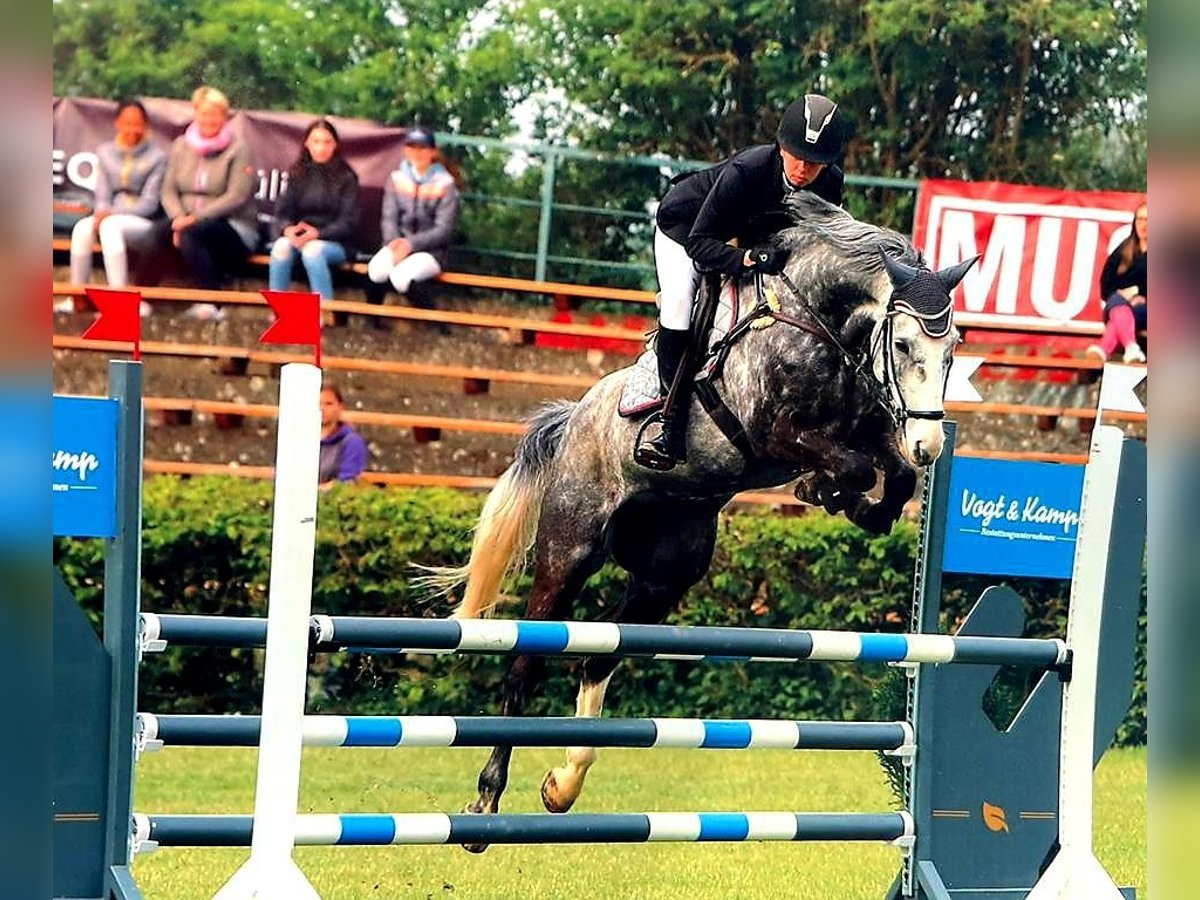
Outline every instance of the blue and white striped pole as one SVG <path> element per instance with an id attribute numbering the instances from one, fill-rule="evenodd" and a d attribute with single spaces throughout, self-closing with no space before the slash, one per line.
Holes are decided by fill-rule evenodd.
<path id="1" fill-rule="evenodd" d="M 255 813 L 250 858 L 216 894 L 214 900 L 319 900 L 319 896 L 292 859 L 299 792 L 309 626 L 315 546 L 321 416 L 320 411 L 321 370 L 308 364 L 287 364 L 281 374 L 274 495 L 274 506 L 262 721 L 255 800 Z"/>
<path id="2" fill-rule="evenodd" d="M 352 617 L 312 616 L 312 648 L 320 653 L 340 651 L 434 653 L 514 653 L 563 656 L 614 655 L 681 660 L 779 662 L 815 661 L 836 662 L 961 663 L 1049 668 L 1067 662 L 1067 644 L 1061 639 L 966 637 L 936 634 L 870 633 L 723 627 L 480 619 L 474 620 Z M 218 617 L 143 614 L 143 644 L 157 649 L 168 643 L 204 646 L 261 647 L 266 633 L 262 620 Z"/>
<path id="3" fill-rule="evenodd" d="M 576 746 L 642 748 L 873 750 L 910 752 L 914 742 L 913 728 L 906 722 L 833 722 L 785 720 L 720 720 L 685 718 L 616 719 L 555 717 L 343 716 L 304 716 L 303 741 L 306 746 L 345 747 L 563 747 Z M 261 718 L 256 716 L 186 715 L 155 715 L 139 713 L 139 741 L 145 750 L 164 746 L 258 746 Z"/>
<path id="4" fill-rule="evenodd" d="M 507 814 L 485 815 L 428 813 L 404 814 L 313 814 L 297 816 L 296 845 L 323 846 L 362 846 L 438 844 L 520 844 L 793 841 L 864 841 L 906 844 L 914 837 L 913 821 L 908 812 L 872 813 L 708 812 L 661 812 L 605 814 Z M 245 846 L 250 840 L 254 817 L 223 815 L 151 815 L 135 815 L 135 845 L 142 853 L 162 846 Z"/>

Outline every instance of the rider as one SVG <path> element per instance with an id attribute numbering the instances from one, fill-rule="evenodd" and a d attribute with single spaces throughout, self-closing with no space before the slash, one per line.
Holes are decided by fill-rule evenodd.
<path id="1" fill-rule="evenodd" d="M 750 237 L 752 222 L 766 216 L 782 216 L 785 196 L 796 190 L 808 190 L 837 205 L 842 203 L 844 174 L 841 166 L 850 125 L 836 103 L 821 94 L 808 94 L 790 104 L 784 111 L 774 143 L 751 147 L 710 168 L 678 175 L 657 209 L 654 243 L 655 260 L 661 299 L 656 342 L 659 378 L 666 397 L 689 345 L 693 306 L 702 273 L 717 272 L 736 277 L 749 270 L 778 275 L 788 252 L 769 243 L 746 250 L 727 242 Z M 664 407 L 660 433 L 639 443 L 633 456 L 640 465 L 657 470 L 670 470 L 683 455 L 689 398 L 684 392 Z"/>

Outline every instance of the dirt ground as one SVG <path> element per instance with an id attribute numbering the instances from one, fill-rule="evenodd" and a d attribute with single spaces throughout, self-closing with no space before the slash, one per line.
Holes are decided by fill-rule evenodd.
<path id="1" fill-rule="evenodd" d="M 633 362 L 631 355 L 595 350 L 570 350 L 516 344 L 498 330 L 456 327 L 443 334 L 421 324 L 396 323 L 388 330 L 377 329 L 362 317 L 352 317 L 347 324 L 325 329 L 325 354 L 583 375 L 597 377 Z M 546 401 L 572 395 L 557 388 L 492 383 L 488 394 L 466 395 L 460 380 L 352 372 L 333 372 L 350 409 L 509 421 L 521 420 Z M 440 440 L 417 442 L 409 429 L 363 426 L 371 455 L 370 469 L 381 471 L 497 476 L 509 464 L 515 437 L 443 431 Z M 240 428 L 217 428 L 211 415 L 197 414 L 191 426 L 163 424 L 161 414 L 148 418 L 145 454 L 152 459 L 270 465 L 274 454 L 274 420 L 248 418 Z M 270 366 L 252 365 L 244 376 L 223 374 L 217 361 L 147 356 L 146 395 L 274 404 L 277 399 L 277 380 Z M 1039 430 L 1031 416 L 959 415 L 959 448 L 1087 452 L 1087 437 L 1076 420 L 1062 419 L 1054 430 Z M 231 307 L 222 323 L 201 323 L 183 317 L 183 304 L 162 304 L 144 323 L 143 339 L 254 347 L 271 314 L 265 309 Z M 105 390 L 105 353 L 55 350 L 53 372 L 56 393 L 99 394 Z M 546 318 L 553 312 L 546 300 L 487 295 L 443 294 L 437 299 L 440 307 Z M 1029 399 L 1039 382 L 975 379 L 985 400 L 1018 402 Z M 55 314 L 55 333 L 79 335 L 92 319 L 92 313 Z M 1077 388 L 1077 402 L 1095 404 L 1095 386 Z M 605 318 L 619 324 L 624 314 L 612 313 Z M 266 285 L 245 283 L 239 287 L 254 290 Z M 352 291 L 344 299 L 361 299 Z"/>

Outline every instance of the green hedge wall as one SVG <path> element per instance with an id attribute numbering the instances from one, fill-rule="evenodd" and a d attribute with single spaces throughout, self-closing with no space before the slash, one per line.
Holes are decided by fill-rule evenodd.
<path id="1" fill-rule="evenodd" d="M 842 519 L 818 515 L 793 517 L 748 510 L 723 516 L 714 565 L 669 621 L 686 624 L 894 631 L 906 629 L 916 530 L 901 524 L 890 536 L 871 538 Z M 343 486 L 320 496 L 313 611 L 332 614 L 439 617 L 449 611 L 445 602 L 421 596 L 411 587 L 412 563 L 455 566 L 465 561 L 481 496 L 438 489 L 366 490 Z M 145 484 L 142 608 L 149 611 L 265 616 L 271 527 L 271 484 L 242 479 L 155 477 Z M 858 719 L 889 715 L 896 693 L 887 687 L 888 667 L 810 664 L 706 665 L 630 660 L 619 670 L 608 696 L 608 710 L 616 715 L 780 717 Z M 310 712 L 417 714 L 495 714 L 506 661 L 498 657 L 411 657 L 348 654 L 316 658 L 310 672 Z M 177 648 L 148 658 L 141 669 L 141 709 L 162 712 L 254 712 L 262 695 L 260 652 Z M 79 600 L 98 620 L 101 606 L 103 546 L 97 541 L 62 540 L 56 545 L 55 560 Z M 1024 579 L 1010 582 L 1030 606 L 1032 636 L 1062 634 L 1065 615 L 1065 584 Z M 576 690 L 573 661 L 557 661 L 530 714 L 569 714 Z M 622 573 L 608 565 L 591 581 L 577 605 L 576 618 L 588 618 L 618 603 L 623 593 Z M 990 579 L 948 577 L 943 615 L 950 624 L 966 612 Z M 1135 704 L 1119 736 L 1124 744 L 1145 740 L 1144 627 Z M 1000 691 L 1016 695 L 1001 704 L 1008 707 L 1019 699 L 1020 682 Z M 520 597 L 528 587 L 527 576 L 512 589 Z M 521 607 L 515 604 L 501 613 L 517 617 Z"/>

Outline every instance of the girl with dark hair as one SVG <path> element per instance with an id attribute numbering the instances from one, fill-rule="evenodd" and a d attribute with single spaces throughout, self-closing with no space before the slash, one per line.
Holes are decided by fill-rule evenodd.
<path id="1" fill-rule="evenodd" d="M 358 218 L 359 181 L 357 175 L 342 156 L 337 129 L 325 118 L 310 123 L 304 134 L 299 159 L 289 172 L 287 185 L 277 204 L 274 221 L 277 238 L 272 247 L 269 266 L 269 285 L 272 290 L 286 290 L 290 285 L 295 260 L 298 256 L 307 273 L 310 287 L 324 299 L 332 299 L 333 293 L 331 267 L 345 262 L 349 256 Z"/>
<path id="2" fill-rule="evenodd" d="M 128 247 L 147 240 L 151 234 L 154 218 L 160 214 L 160 193 L 167 162 L 165 151 L 146 139 L 148 115 L 142 103 L 133 99 L 122 99 L 117 103 L 114 140 L 101 145 L 96 152 L 96 183 L 93 213 L 76 223 L 71 238 L 71 280 L 78 284 L 87 283 L 91 277 L 94 241 L 99 237 L 108 285 L 123 288 L 129 283 Z"/>
<path id="3" fill-rule="evenodd" d="M 1087 352 L 1106 361 L 1119 346 L 1124 348 L 1122 360 L 1127 363 L 1147 361 L 1145 355 L 1137 340 L 1137 332 L 1147 327 L 1147 279 L 1148 205 L 1144 202 L 1135 210 L 1130 235 L 1114 249 L 1107 260 L 1100 277 L 1100 293 L 1104 308 L 1105 329 L 1100 343 L 1089 346 Z"/>

